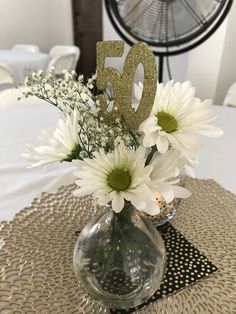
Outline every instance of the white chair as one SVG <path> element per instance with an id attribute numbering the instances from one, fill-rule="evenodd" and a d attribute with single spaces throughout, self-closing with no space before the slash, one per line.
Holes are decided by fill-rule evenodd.
<path id="1" fill-rule="evenodd" d="M 8 66 L 4 64 L 0 64 L 0 90 L 2 90 L 14 86 L 14 79 L 13 74 L 11 70 Z"/>
<path id="2" fill-rule="evenodd" d="M 69 53 L 71 54 L 66 54 L 55 57 L 51 59 L 48 65 L 47 72 L 49 72 L 52 67 L 56 68 L 54 72 L 56 77 L 60 77 L 64 74 L 62 73 L 64 70 L 71 71 L 75 69 L 75 59 L 76 57 L 74 53 Z"/>
<path id="3" fill-rule="evenodd" d="M 20 44 L 15 45 L 13 48 L 12 46 L 12 50 L 21 51 L 31 52 L 34 53 L 40 52 L 40 50 L 38 46 L 34 45 Z"/>
<path id="4" fill-rule="evenodd" d="M 234 106 L 236 106 L 236 82 L 234 82 L 230 87 L 227 92 L 227 93 L 223 102 L 223 105 Z"/>
<path id="5" fill-rule="evenodd" d="M 80 56 L 80 50 L 77 46 L 61 45 L 57 45 L 53 47 L 52 47 L 49 53 L 50 58 L 53 59 L 60 56 L 64 55 L 73 54 L 74 56 L 74 61 L 72 65 L 70 70 L 75 70 L 76 66 Z"/>

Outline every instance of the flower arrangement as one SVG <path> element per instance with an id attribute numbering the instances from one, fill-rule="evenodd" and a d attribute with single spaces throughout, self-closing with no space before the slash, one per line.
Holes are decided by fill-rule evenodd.
<path id="1" fill-rule="evenodd" d="M 39 140 L 42 146 L 36 147 L 28 145 L 24 156 L 32 162 L 32 166 L 36 166 L 57 161 L 73 162 L 79 167 L 75 174 L 78 189 L 73 194 L 80 196 L 91 194 L 99 205 L 105 205 L 110 203 L 114 212 L 119 213 L 124 207 L 125 203 L 130 203 L 139 210 L 152 215 L 158 214 L 160 210 L 155 195 L 160 194 L 168 204 L 174 197 L 183 198 L 190 196 L 190 192 L 184 188 L 177 185 L 180 172 L 184 169 L 190 172 L 195 163 L 197 150 L 202 144 L 195 134 L 217 137 L 222 134 L 221 130 L 209 124 L 216 118 L 211 100 L 202 101 L 195 97 L 195 89 L 190 82 L 181 83 L 170 81 L 165 84 L 158 82 L 155 98 L 150 116 L 142 122 L 136 131 L 126 126 L 126 122 L 121 116 L 109 121 L 104 118 L 104 112 L 97 97 L 101 93 L 96 87 L 96 74 L 86 81 L 82 75 L 78 76 L 73 72 L 69 73 L 65 71 L 63 78 L 55 80 L 53 68 L 46 77 L 42 72 L 34 73 L 27 77 L 26 81 L 29 91 L 25 93 L 26 97 L 33 95 L 45 100 L 58 108 L 61 114 L 57 128 L 42 131 Z M 109 84 L 105 90 L 108 113 L 117 110 Z M 143 87 L 142 83 L 134 84 L 134 93 L 137 104 L 141 98 Z"/>
<path id="2" fill-rule="evenodd" d="M 195 91 L 190 82 L 181 83 L 170 81 L 165 84 L 157 82 L 155 58 L 150 48 L 145 43 L 136 43 L 130 50 L 125 62 L 122 76 L 115 68 L 105 68 L 105 56 L 121 56 L 125 43 L 119 42 L 100 42 L 97 46 L 97 74 L 86 80 L 81 74 L 78 78 L 75 73 L 64 72 L 63 78 L 55 79 L 53 68 L 46 77 L 42 72 L 31 74 L 26 80 L 29 91 L 24 96 L 34 95 L 57 107 L 61 115 L 56 128 L 42 131 L 39 139 L 40 147 L 28 146 L 24 156 L 32 162 L 32 166 L 37 166 L 51 162 L 73 162 L 78 170 L 74 172 L 78 188 L 73 192 L 77 197 L 91 195 L 98 205 L 112 209 L 95 217 L 82 230 L 75 246 L 73 260 L 75 273 L 91 296 L 106 306 L 114 308 L 125 308 L 134 307 L 146 301 L 159 287 L 165 271 L 166 257 L 165 245 L 155 227 L 138 212 L 155 216 L 160 213 L 159 198 L 164 199 L 167 204 L 175 198 L 185 198 L 190 196 L 190 191 L 178 185 L 180 173 L 184 170 L 191 174 L 196 160 L 196 153 L 202 142 L 195 135 L 218 136 L 223 132 L 210 124 L 216 117 L 210 100 L 202 101 L 195 97 Z M 132 82 L 136 67 L 140 62 L 144 65 L 144 83 L 134 84 Z M 130 105 L 131 91 L 134 90 L 135 102 Z"/>
<path id="3" fill-rule="evenodd" d="M 31 74 L 26 80 L 27 91 L 24 96 L 34 95 L 57 107 L 61 115 L 56 128 L 41 131 L 39 147 L 28 146 L 24 156 L 33 162 L 32 166 L 37 166 L 51 162 L 73 162 L 78 169 L 74 172 L 78 188 L 73 192 L 77 197 L 91 195 L 97 204 L 102 207 L 107 205 L 110 209 L 93 218 L 82 230 L 75 245 L 73 258 L 74 270 L 82 285 L 94 299 L 111 308 L 126 308 L 135 307 L 146 301 L 159 287 L 165 272 L 166 258 L 165 245 L 156 228 L 142 214 L 154 216 L 160 213 L 160 198 L 169 203 L 176 198 L 187 198 L 191 192 L 178 184 L 182 170 L 191 172 L 196 162 L 197 150 L 202 145 L 196 135 L 219 136 L 223 132 L 210 124 L 216 117 L 210 100 L 202 101 L 195 97 L 195 91 L 190 82 L 181 83 L 170 81 L 165 84 L 157 82 L 155 58 L 150 48 L 144 43 L 136 43 L 130 50 L 127 56 L 122 74 L 112 67 L 105 68 L 105 57 L 121 56 L 124 51 L 124 43 L 119 41 L 97 43 L 97 74 L 87 80 L 81 75 L 65 72 L 62 78 L 56 79 L 53 68 L 46 77 L 42 72 Z M 133 84 L 133 76 L 139 63 L 143 63 L 144 73 L 143 83 Z M 130 105 L 132 89 L 134 93 L 135 102 Z"/>

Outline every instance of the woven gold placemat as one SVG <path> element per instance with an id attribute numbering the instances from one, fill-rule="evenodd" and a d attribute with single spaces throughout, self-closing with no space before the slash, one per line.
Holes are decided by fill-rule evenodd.
<path id="1" fill-rule="evenodd" d="M 85 224 L 95 213 L 90 198 L 74 198 L 71 193 L 76 186 L 63 187 L 55 194 L 43 193 L 39 199 L 35 199 L 30 207 L 24 209 L 9 223 L 4 222 L 0 224 L 0 314 L 63 313 L 69 314 L 76 313 L 109 313 L 109 310 L 93 302 L 82 290 L 73 273 L 72 262 L 73 249 L 76 239 L 75 232 L 82 229 Z M 175 217 L 172 221 L 173 226 L 177 229 L 219 268 L 218 272 L 171 296 L 164 298 L 141 309 L 136 313 L 149 314 L 153 313 L 184 314 L 232 314 L 236 313 L 236 196 L 224 189 L 212 180 L 200 180 L 187 178 L 186 185 L 193 193 L 190 199 L 182 201 Z"/>

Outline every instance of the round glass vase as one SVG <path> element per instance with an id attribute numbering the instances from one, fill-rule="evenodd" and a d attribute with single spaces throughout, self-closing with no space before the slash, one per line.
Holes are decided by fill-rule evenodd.
<path id="1" fill-rule="evenodd" d="M 125 309 L 138 306 L 149 299 L 159 287 L 165 272 L 166 256 L 166 252 L 163 240 L 154 226 L 146 219 L 138 215 L 135 209 L 131 205 L 126 204 L 121 213 L 116 213 L 110 210 L 97 216 L 89 222 L 81 232 L 75 245 L 73 261 L 74 265 L 74 270 L 82 285 L 91 297 L 107 307 Z"/>
<path id="2" fill-rule="evenodd" d="M 152 222 L 152 224 L 156 227 L 163 225 L 171 220 L 175 215 L 177 208 L 178 208 L 181 201 L 182 200 L 178 198 L 174 198 L 174 199 L 171 203 L 167 203 L 161 196 L 157 195 L 156 200 L 157 198 L 157 202 L 160 208 L 160 213 L 156 215 L 150 215 L 143 212 L 141 212 L 141 215 L 145 217 L 147 219 Z"/>

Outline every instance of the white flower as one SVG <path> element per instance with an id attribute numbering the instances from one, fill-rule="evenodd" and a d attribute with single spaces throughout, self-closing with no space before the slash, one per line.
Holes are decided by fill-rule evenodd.
<path id="1" fill-rule="evenodd" d="M 152 171 L 152 166 L 145 166 L 145 160 L 142 152 L 130 150 L 124 146 L 122 141 L 113 152 L 106 154 L 101 150 L 98 152 L 94 153 L 94 159 L 86 159 L 83 161 L 75 161 L 82 169 L 74 173 L 78 179 L 76 182 L 79 187 L 79 189 L 74 192 L 75 195 L 80 196 L 91 194 L 97 200 L 98 204 L 102 206 L 111 202 L 113 210 L 118 213 L 124 208 L 125 200 L 129 201 L 139 210 L 144 210 L 159 213 L 159 208 L 155 200 L 155 197 L 148 185 L 150 172 Z"/>
<path id="2" fill-rule="evenodd" d="M 78 134 L 78 112 L 75 108 L 72 113 L 66 115 L 65 119 L 59 119 L 58 125 L 56 129 L 52 130 L 53 129 L 42 130 L 39 140 L 42 145 L 38 147 L 35 147 L 31 145 L 27 145 L 26 153 L 23 154 L 23 157 L 33 162 L 32 167 L 39 166 L 48 163 L 58 161 L 69 160 L 77 157 L 78 153 L 80 152 L 80 148 Z"/>
<path id="3" fill-rule="evenodd" d="M 140 126 L 139 130 L 144 133 L 143 144 L 146 147 L 150 147 L 155 145 L 160 153 L 164 153 L 171 147 L 172 147 L 182 152 L 186 158 L 201 146 L 201 142 L 193 136 L 193 133 L 197 133 L 203 135 L 215 137 L 223 134 L 222 130 L 216 127 L 209 125 L 216 117 L 211 100 L 206 100 L 202 101 L 195 97 L 195 88 L 193 88 L 190 82 L 180 83 L 175 83 L 171 81 L 165 84 L 158 84 L 156 96 L 150 117 L 145 120 Z M 138 100 L 141 96 L 142 84 L 135 86 L 135 94 Z M 193 155 L 189 157 L 192 159 Z"/>
<path id="4" fill-rule="evenodd" d="M 127 149 L 124 145 L 122 141 L 113 152 L 106 154 L 102 151 L 94 153 L 94 159 L 86 159 L 83 161 L 75 161 L 76 164 L 80 166 L 80 169 L 74 173 L 77 178 L 76 183 L 79 187 L 74 193 L 77 196 L 82 196 L 92 194 L 97 201 L 99 205 L 103 206 L 111 202 L 113 211 L 118 213 L 124 208 L 125 200 L 131 202 L 134 207 L 149 214 L 154 215 L 158 214 L 160 210 L 155 197 L 157 193 L 162 194 L 167 201 L 172 200 L 172 195 L 174 195 L 173 189 L 175 188 L 179 197 L 185 197 L 187 193 L 185 189 L 181 190 L 172 186 L 179 180 L 167 182 L 165 181 L 175 176 L 179 173 L 176 167 L 175 168 L 177 155 L 170 152 L 163 159 L 164 155 L 157 156 L 150 166 L 145 166 L 145 161 L 146 149 L 142 147 L 135 151 Z"/>
<path id="5" fill-rule="evenodd" d="M 150 176 L 151 181 L 150 186 L 155 194 L 157 191 L 165 200 L 168 203 L 172 201 L 174 197 L 181 198 L 187 198 L 191 195 L 190 191 L 180 186 L 176 185 L 180 179 L 176 179 L 180 174 L 179 167 L 180 157 L 180 153 L 175 150 L 170 150 L 163 154 L 159 154 L 156 158 L 155 154 L 153 160 L 151 163 L 153 169 Z"/>
<path id="6" fill-rule="evenodd" d="M 154 194 L 152 192 L 147 183 L 150 181 L 149 177 L 152 167 L 150 166 L 145 167 L 145 161 L 142 152 L 130 150 L 124 146 L 122 141 L 114 150 L 114 151 L 106 155 L 103 150 L 94 153 L 94 159 L 86 159 L 83 161 L 74 161 L 82 168 L 74 174 L 79 179 L 75 182 L 80 188 L 74 192 L 75 195 L 82 196 L 89 194 L 93 194 L 99 205 L 104 205 L 110 202 L 112 203 L 112 209 L 118 213 L 124 208 L 125 200 L 130 201 L 138 210 L 144 210 L 147 205 L 158 214 L 159 208 L 155 200 Z"/>

